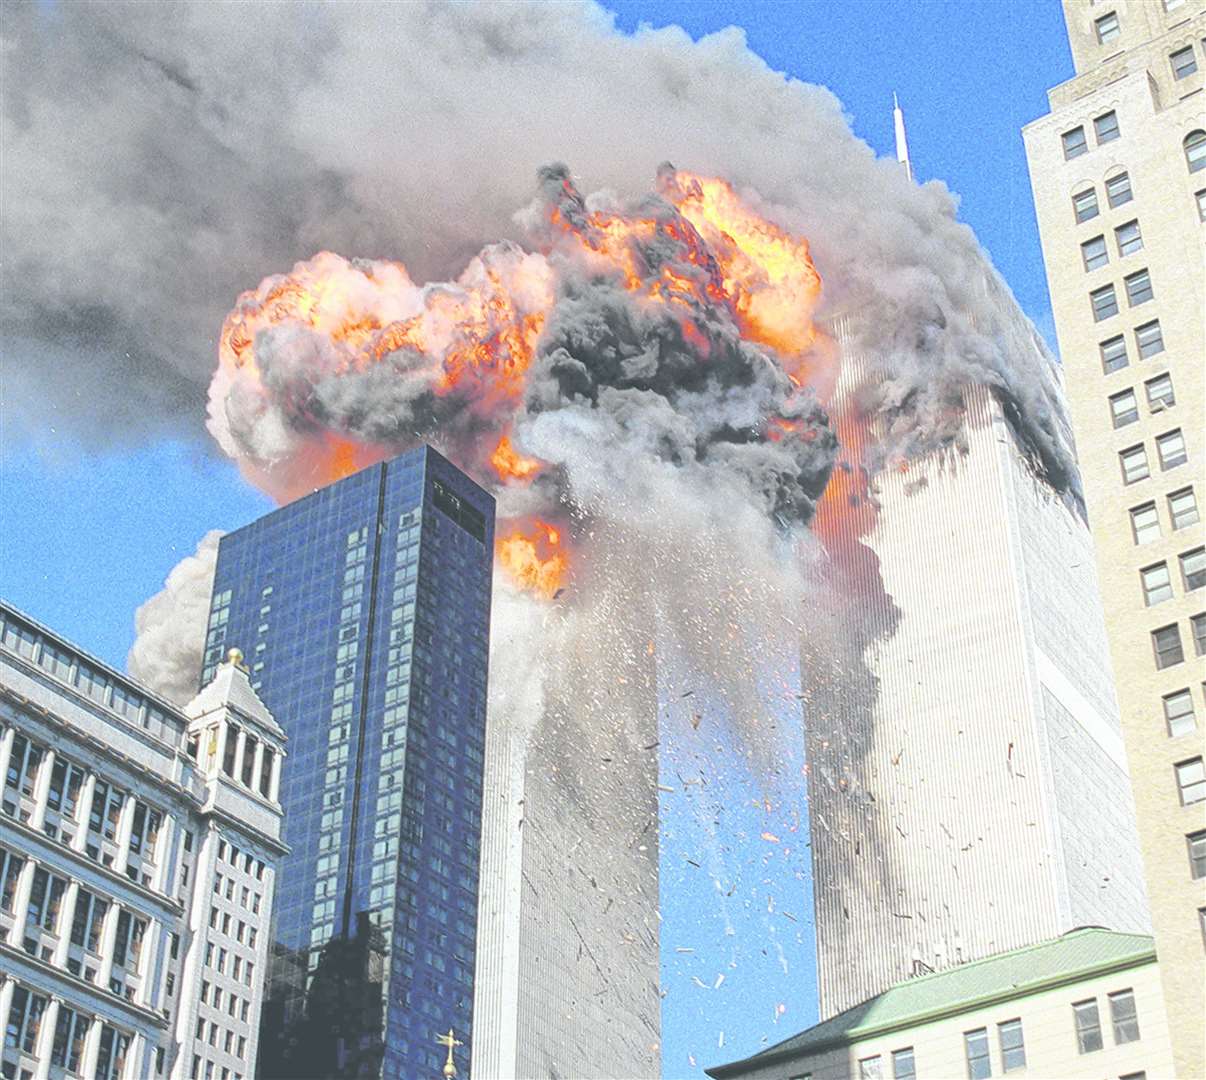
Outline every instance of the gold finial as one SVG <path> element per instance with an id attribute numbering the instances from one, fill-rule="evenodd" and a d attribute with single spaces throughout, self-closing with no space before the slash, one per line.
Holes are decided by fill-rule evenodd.
<path id="1" fill-rule="evenodd" d="M 448 1052 L 447 1059 L 443 1068 L 443 1076 L 448 1080 L 452 1080 L 458 1075 L 453 1058 L 453 1047 L 464 1045 L 461 1040 L 456 1039 L 452 1027 L 447 1034 L 437 1035 L 434 1040 L 439 1044 L 447 1047 Z"/>
<path id="2" fill-rule="evenodd" d="M 244 663 L 243 664 L 244 656 L 242 650 L 236 647 L 232 647 L 227 654 L 227 661 L 237 667 L 246 670 Z"/>

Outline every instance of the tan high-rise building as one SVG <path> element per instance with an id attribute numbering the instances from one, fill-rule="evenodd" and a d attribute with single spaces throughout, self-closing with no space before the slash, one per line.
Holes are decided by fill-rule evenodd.
<path id="1" fill-rule="evenodd" d="M 1201 509 L 1206 496 L 1203 460 L 1206 276 L 1202 247 L 1206 205 L 1206 4 L 1199 0 L 1062 0 L 1076 75 L 1049 92 L 1051 112 L 1024 129 L 1050 292 L 1094 541 L 1135 797 L 1155 936 L 1178 1076 L 1206 1077 L 1206 963 L 1206 775 L 1203 764 L 1206 695 L 1202 657 L 1206 650 L 1206 563 Z"/>

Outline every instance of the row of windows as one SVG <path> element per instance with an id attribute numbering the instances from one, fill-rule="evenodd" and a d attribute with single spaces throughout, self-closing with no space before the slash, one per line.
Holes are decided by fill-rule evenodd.
<path id="1" fill-rule="evenodd" d="M 1111 283 L 1093 290 L 1089 294 L 1094 321 L 1100 322 L 1118 315 L 1120 310 L 1115 284 Z M 1129 307 L 1137 307 L 1154 299 L 1154 292 L 1149 271 L 1145 268 L 1124 277 L 1124 284 Z"/>
<path id="2" fill-rule="evenodd" d="M 1149 411 L 1154 414 L 1164 411 L 1177 403 L 1171 375 L 1167 372 L 1145 381 L 1144 387 Z M 1134 388 L 1129 388 L 1111 395 L 1108 400 L 1113 428 L 1119 429 L 1139 420 L 1139 404 Z M 1183 436 L 1179 428 L 1158 437 L 1157 442 L 1163 469 L 1169 469 L 1185 462 L 1187 458 Z"/>
<path id="3" fill-rule="evenodd" d="M 1156 668 L 1161 671 L 1184 662 L 1185 654 L 1179 624 L 1173 623 L 1150 632 Z M 1206 655 L 1206 613 L 1191 615 L 1190 622 L 1194 653 L 1197 657 Z"/>
<path id="4" fill-rule="evenodd" d="M 1178 531 L 1197 523 L 1201 519 L 1193 486 L 1170 493 L 1167 497 L 1167 507 L 1173 531 Z M 1129 512 L 1135 545 L 1142 545 L 1154 542 L 1160 538 L 1161 530 L 1156 501 L 1152 500 L 1131 508 Z"/>
<path id="5" fill-rule="evenodd" d="M 1089 152 L 1089 148 L 1084 125 L 1079 125 L 1061 134 L 1065 160 L 1071 160 Z M 1120 129 L 1116 112 L 1111 110 L 1093 119 L 1093 125 L 1097 146 L 1103 145 L 1120 137 Z"/>
<path id="6" fill-rule="evenodd" d="M 210 927 L 242 944 L 254 948 L 257 940 L 257 927 L 242 920 L 232 920 L 231 912 L 223 913 L 216 907 L 211 907 L 209 922 Z"/>
<path id="7" fill-rule="evenodd" d="M 221 987 L 212 984 L 207 980 L 202 980 L 200 999 L 203 1004 L 207 1004 L 216 1010 L 221 1010 L 225 1000 L 225 1010 L 231 1018 L 237 1018 L 245 1023 L 249 1023 L 250 1003 L 248 999 L 239 997 L 232 989 L 224 992 Z"/>
<path id="8" fill-rule="evenodd" d="M 222 839 L 219 841 L 218 856 L 219 861 L 228 861 L 235 869 L 241 868 L 245 874 L 252 875 L 258 880 L 262 880 L 265 870 L 265 864 L 250 852 L 242 851 L 234 844 Z"/>
<path id="9" fill-rule="evenodd" d="M 1137 253 L 1143 250 L 1143 239 L 1138 219 L 1133 219 L 1114 228 L 1115 244 L 1118 257 L 1123 258 Z M 1081 243 L 1082 261 L 1086 272 L 1091 272 L 1109 264 L 1110 259 L 1105 234 L 1100 234 Z"/>
<path id="10" fill-rule="evenodd" d="M 1107 178 L 1104 185 L 1109 208 L 1116 208 L 1132 201 L 1134 197 L 1129 175 L 1125 170 Z M 1097 217 L 1100 211 L 1095 185 L 1088 188 L 1074 192 L 1072 199 L 1075 220 L 1079 224 Z"/>
<path id="11" fill-rule="evenodd" d="M 204 1018 L 198 1018 L 195 1030 L 195 1038 L 200 1041 L 207 1041 L 211 1047 L 220 1048 L 227 1054 L 243 1060 L 246 1055 L 247 1038 L 230 1029 L 223 1029 L 214 1021 L 207 1022 Z"/>
<path id="12" fill-rule="evenodd" d="M 1156 319 L 1138 326 L 1133 329 L 1136 351 L 1140 359 L 1148 359 L 1165 351 L 1165 346 L 1160 321 Z M 1120 334 L 1098 343 L 1104 374 L 1111 374 L 1129 366 L 1130 361 L 1125 337 Z"/>
<path id="13" fill-rule="evenodd" d="M 1139 570 L 1140 581 L 1146 606 L 1151 607 L 1174 597 L 1172 578 L 1167 561 L 1162 561 Z M 1178 555 L 1182 584 L 1186 594 L 1206 587 L 1206 548 L 1199 547 Z"/>
<path id="14" fill-rule="evenodd" d="M 37 1051 L 42 1025 L 49 1003 L 49 999 L 17 984 L 14 988 L 8 1015 L 5 1019 L 4 1049 L 6 1058 L 13 1052 L 34 1055 Z M 101 1021 L 60 1003 L 51 1040 L 50 1064 L 65 1069 L 68 1074 L 79 1074 L 82 1068 L 85 1043 L 93 1024 Z M 95 1080 L 117 1080 L 122 1074 L 132 1036 L 103 1023 L 99 1040 Z M 157 1071 L 162 1069 L 163 1059 L 161 1051 L 157 1059 Z M 4 1076 L 16 1075 L 10 1071 L 6 1060 Z M 22 1071 L 23 1078 L 32 1074 Z"/>
<path id="15" fill-rule="evenodd" d="M 1198 69 L 1195 53 L 1192 45 L 1187 45 L 1172 52 L 1168 56 L 1171 71 L 1174 81 L 1179 81 L 1195 73 Z M 1110 11 L 1094 20 L 1094 29 L 1098 43 L 1105 45 L 1118 40 L 1121 36 L 1121 24 L 1117 11 Z M 1167 10 L 1180 4 L 1171 5 L 1166 1 L 1165 6 Z"/>

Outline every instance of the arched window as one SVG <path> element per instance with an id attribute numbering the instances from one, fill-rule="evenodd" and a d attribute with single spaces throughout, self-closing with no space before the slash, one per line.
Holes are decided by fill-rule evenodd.
<path id="1" fill-rule="evenodd" d="M 1206 131 L 1199 129 L 1191 132 L 1187 135 L 1183 142 L 1188 168 L 1191 173 L 1206 169 Z"/>

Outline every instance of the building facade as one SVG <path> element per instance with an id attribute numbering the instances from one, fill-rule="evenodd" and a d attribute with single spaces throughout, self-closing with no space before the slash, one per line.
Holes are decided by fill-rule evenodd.
<path id="1" fill-rule="evenodd" d="M 1152 938 L 1084 927 L 1056 939 L 904 982 L 791 1038 L 746 1059 L 706 1070 L 715 1080 L 880 1080 L 913 1080 L 916 1076 L 985 1078 L 1005 1074 L 1037 1077 L 1154 1080 L 1172 1075 L 1172 1056 Z"/>
<path id="2" fill-rule="evenodd" d="M 827 588 L 801 643 L 821 1017 L 830 1017 L 902 980 L 1040 941 L 1086 923 L 1146 932 L 1148 920 L 1128 776 L 1088 530 L 1073 489 L 1058 491 L 1043 475 L 1012 421 L 1008 400 L 984 386 L 964 391 L 963 446 L 872 475 L 850 509 L 822 506 L 816 528 L 829 552 Z M 833 331 L 848 349 L 836 409 L 861 385 L 862 366 L 840 321 Z M 1039 348 L 1022 333 L 1008 348 Z M 1052 362 L 1045 377 L 1059 380 Z M 847 440 L 856 461 L 861 448 Z"/>
<path id="3" fill-rule="evenodd" d="M 0 1015 L 6 1027 L 0 1071 L 5 1080 L 52 1080 L 74 1076 L 112 1080 L 238 1080 L 255 1074 L 259 1013 L 267 969 L 268 922 L 281 846 L 277 791 L 284 738 L 234 662 L 219 664 L 212 682 L 182 712 L 9 606 L 0 604 L 0 779 L 3 784 L 0 829 Z"/>
<path id="4" fill-rule="evenodd" d="M 274 916 L 274 962 L 265 1019 L 264 1075 L 438 1075 L 445 1059 L 434 1036 L 451 1028 L 464 1045 L 457 1058 L 467 1062 L 471 1047 L 494 515 L 493 499 L 433 450 L 424 446 L 335 483 L 222 538 L 217 561 L 203 678 L 232 644 L 245 650 L 253 685 L 290 737 L 282 783 L 287 855 Z"/>
<path id="5" fill-rule="evenodd" d="M 1206 549 L 1201 521 L 1206 479 L 1203 437 L 1206 282 L 1202 231 L 1206 226 L 1206 4 L 1195 0 L 1064 0 L 1064 12 L 1076 75 L 1049 92 L 1050 114 L 1026 126 L 1024 135 L 1052 305 L 1081 464 L 1132 775 L 1153 924 L 1179 1076 L 1206 1076 L 1206 772 L 1203 765 L 1203 727 L 1206 705 L 1201 658 L 1206 652 Z"/>

